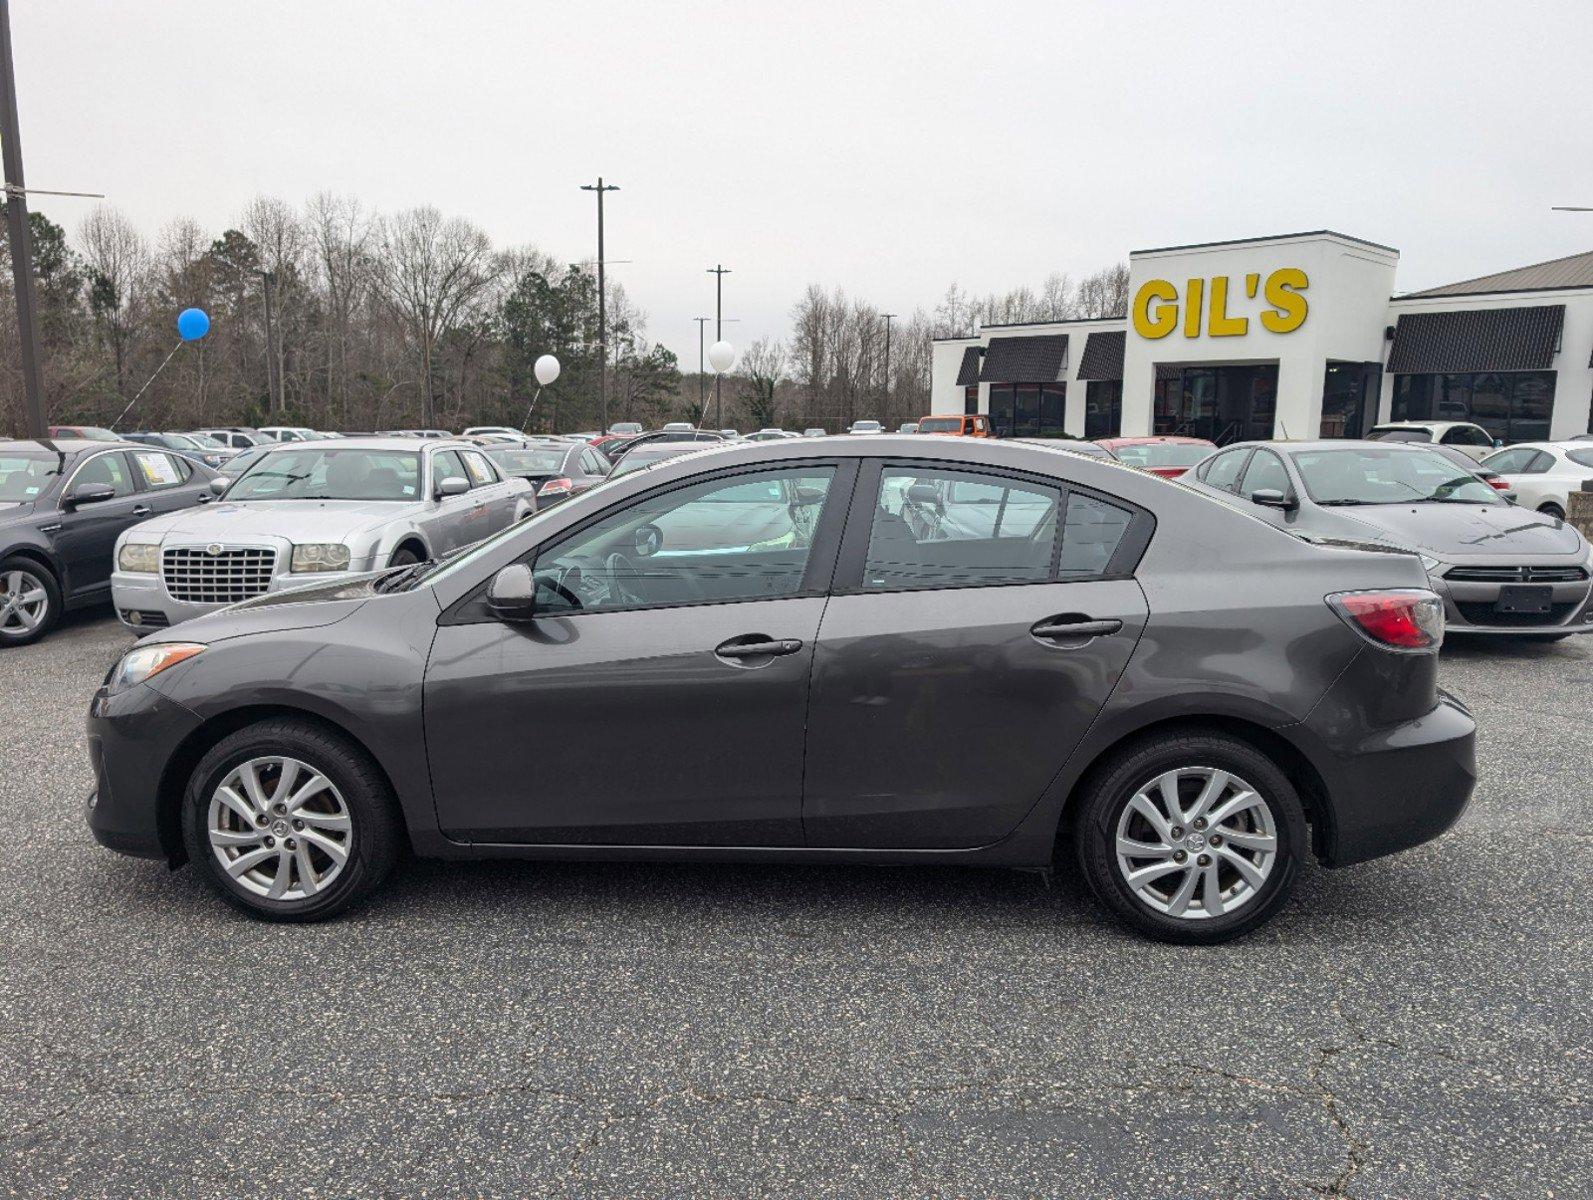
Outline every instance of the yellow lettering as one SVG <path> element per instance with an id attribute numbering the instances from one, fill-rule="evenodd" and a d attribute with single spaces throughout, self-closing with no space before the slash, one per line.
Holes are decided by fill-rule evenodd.
<path id="1" fill-rule="evenodd" d="M 1306 298 L 1299 294 L 1308 288 L 1308 279 L 1304 271 L 1297 268 L 1282 268 L 1271 273 L 1265 281 L 1264 297 L 1273 308 L 1260 314 L 1261 325 L 1271 332 L 1280 334 L 1291 332 L 1301 327 L 1306 320 L 1308 305 Z"/>
<path id="2" fill-rule="evenodd" d="M 1200 334 L 1204 281 L 1198 278 L 1188 280 L 1186 290 L 1186 298 L 1183 333 L 1186 338 L 1198 338 Z"/>
<path id="3" fill-rule="evenodd" d="M 1156 339 L 1168 336 L 1177 324 L 1177 291 L 1171 283 L 1165 280 L 1156 279 L 1145 282 L 1136 294 L 1132 310 L 1134 328 L 1141 338 Z"/>
<path id="4" fill-rule="evenodd" d="M 1244 336 L 1248 329 L 1248 319 L 1244 317 L 1229 317 L 1226 311 L 1228 285 L 1229 281 L 1227 277 L 1215 277 L 1211 280 L 1210 303 L 1208 322 L 1208 332 L 1213 337 Z"/>

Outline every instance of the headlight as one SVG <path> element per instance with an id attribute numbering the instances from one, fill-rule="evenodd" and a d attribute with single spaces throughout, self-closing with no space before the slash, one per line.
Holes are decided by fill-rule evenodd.
<path id="1" fill-rule="evenodd" d="M 334 571 L 348 569 L 351 557 L 350 550 L 345 544 L 309 544 L 295 545 L 292 550 L 290 568 L 293 573 Z"/>
<path id="2" fill-rule="evenodd" d="M 1442 561 L 1430 556 L 1424 554 L 1419 556 L 1421 562 L 1426 572 L 1430 575 L 1444 565 Z"/>
<path id="3" fill-rule="evenodd" d="M 196 643 L 160 643 L 136 648 L 125 655 L 113 668 L 106 681 L 107 690 L 112 693 L 120 692 L 146 681 L 161 672 L 202 652 L 207 647 Z"/>
<path id="4" fill-rule="evenodd" d="M 118 552 L 118 568 L 126 573 L 159 573 L 160 548 L 158 544 L 129 542 L 124 544 Z"/>

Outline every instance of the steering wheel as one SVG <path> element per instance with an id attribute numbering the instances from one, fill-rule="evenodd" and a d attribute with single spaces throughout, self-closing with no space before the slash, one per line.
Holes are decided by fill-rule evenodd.
<path id="1" fill-rule="evenodd" d="M 547 588 L 570 605 L 572 609 L 583 609 L 583 603 L 579 596 L 559 578 L 543 578 L 537 582 Z"/>
<path id="2" fill-rule="evenodd" d="M 610 593 L 628 604 L 646 604 L 648 599 L 628 585 L 627 580 L 635 580 L 640 574 L 630 559 L 620 551 L 610 552 L 603 563 L 608 574 Z"/>

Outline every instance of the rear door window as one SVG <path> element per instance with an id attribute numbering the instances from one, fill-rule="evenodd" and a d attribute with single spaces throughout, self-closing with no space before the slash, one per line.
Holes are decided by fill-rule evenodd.
<path id="1" fill-rule="evenodd" d="M 1097 577 L 1104 575 L 1133 518 L 1132 512 L 1085 493 L 1073 492 L 1068 496 L 1059 567 L 1060 577 L 1065 580 Z"/>
<path id="2" fill-rule="evenodd" d="M 497 476 L 487 461 L 479 452 L 467 450 L 459 452 L 473 487 L 485 486 L 497 482 Z"/>
<path id="3" fill-rule="evenodd" d="M 150 490 L 159 490 L 179 486 L 186 481 L 188 472 L 177 456 L 153 451 L 132 451 L 131 456 L 139 471 L 145 487 Z"/>

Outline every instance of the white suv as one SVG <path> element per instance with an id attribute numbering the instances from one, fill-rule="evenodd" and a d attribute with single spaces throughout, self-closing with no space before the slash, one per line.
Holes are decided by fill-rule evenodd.
<path id="1" fill-rule="evenodd" d="M 1367 440 L 1400 442 L 1420 444 L 1439 444 L 1450 447 L 1477 461 L 1481 461 L 1503 445 L 1480 426 L 1467 422 L 1423 421 L 1402 421 L 1379 424 L 1366 435 Z"/>

